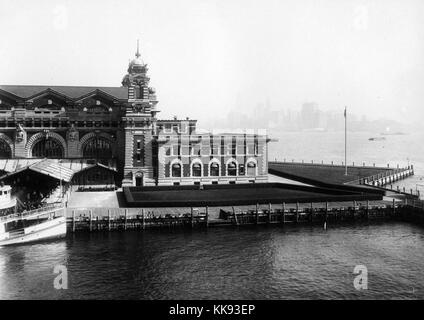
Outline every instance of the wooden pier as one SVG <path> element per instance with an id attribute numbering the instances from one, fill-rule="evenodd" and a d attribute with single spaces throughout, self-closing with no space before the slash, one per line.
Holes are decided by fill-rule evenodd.
<path id="1" fill-rule="evenodd" d="M 200 228 L 223 227 L 257 225 L 268 225 L 273 224 L 277 225 L 316 224 L 335 224 L 340 222 L 378 220 L 403 220 L 418 216 L 424 222 L 424 203 L 399 201 L 375 201 L 371 205 L 369 201 L 359 203 L 355 202 L 339 204 L 331 203 L 311 203 L 307 204 L 291 203 L 286 203 L 238 207 L 212 208 L 208 207 L 198 208 L 179 208 L 174 215 L 169 213 L 157 215 L 146 209 L 128 208 L 112 208 L 108 209 L 98 208 L 67 208 L 68 227 L 72 232 L 85 231 L 93 232 L 97 231 L 130 230 L 140 230 L 156 228 L 162 229 L 183 228 L 193 229 Z M 218 216 L 210 217 L 211 211 L 219 212 Z"/>

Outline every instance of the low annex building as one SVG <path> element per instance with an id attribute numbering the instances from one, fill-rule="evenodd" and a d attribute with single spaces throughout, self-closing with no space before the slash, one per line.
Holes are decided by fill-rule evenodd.
<path id="1" fill-rule="evenodd" d="M 120 87 L 37 86 L 19 85 L 0 85 L 0 159 L 9 159 L 9 165 L 13 167 L 10 160 L 35 159 L 47 158 L 69 160 L 83 164 L 101 164 L 109 167 L 116 185 L 121 186 L 178 185 L 267 182 L 268 168 L 267 147 L 268 139 L 266 135 L 248 131 L 233 133 L 197 132 L 196 120 L 187 119 L 157 120 L 157 99 L 155 90 L 149 86 L 148 67 L 141 59 L 138 47 L 135 57 L 129 64 L 127 72 Z M 87 175 L 91 181 L 84 181 L 85 177 L 78 179 L 78 184 L 95 184 L 92 178 L 97 175 Z"/>

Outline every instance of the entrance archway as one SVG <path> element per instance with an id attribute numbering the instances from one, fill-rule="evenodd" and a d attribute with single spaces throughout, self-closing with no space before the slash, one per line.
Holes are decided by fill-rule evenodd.
<path id="1" fill-rule="evenodd" d="M 83 145 L 82 154 L 84 158 L 97 159 L 108 159 L 112 158 L 112 144 L 107 138 L 99 136 L 96 136 L 91 138 Z"/>
<path id="2" fill-rule="evenodd" d="M 12 157 L 12 153 L 11 149 L 9 145 L 5 140 L 1 139 L 0 140 L 0 158 L 4 158 L 7 159 Z"/>
<path id="3" fill-rule="evenodd" d="M 135 186 L 143 186 L 143 173 L 141 172 L 137 172 L 135 175 Z"/>
<path id="4" fill-rule="evenodd" d="M 33 145 L 32 150 L 32 157 L 37 158 L 63 158 L 64 156 L 64 149 L 62 144 L 57 140 L 54 138 L 50 137 L 46 139 L 41 139 Z"/>

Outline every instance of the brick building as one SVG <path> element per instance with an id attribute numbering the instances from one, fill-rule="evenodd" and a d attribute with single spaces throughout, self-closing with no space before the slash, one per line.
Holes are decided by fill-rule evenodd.
<path id="1" fill-rule="evenodd" d="M 81 169 L 87 170 L 87 164 L 98 165 L 96 170 L 112 169 L 116 174 L 114 178 L 117 185 L 164 185 L 217 183 L 263 182 L 267 180 L 267 136 L 252 132 L 232 133 L 197 133 L 195 120 L 157 120 L 157 100 L 155 90 L 149 86 L 148 67 L 141 59 L 138 48 L 135 58 L 129 63 L 129 67 L 120 87 L 37 86 L 15 85 L 0 85 L 0 158 L 11 162 L 25 159 L 50 158 L 72 163 L 81 163 Z M 95 183 L 96 175 L 90 174 L 78 177 L 78 184 L 85 183 L 83 179 L 90 179 L 90 183 Z M 111 180 L 102 173 L 103 179 Z"/>

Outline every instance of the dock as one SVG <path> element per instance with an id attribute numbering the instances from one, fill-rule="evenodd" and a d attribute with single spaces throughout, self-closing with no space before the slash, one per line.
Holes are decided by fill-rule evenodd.
<path id="1" fill-rule="evenodd" d="M 345 175 L 345 166 L 332 163 L 315 163 L 312 161 L 309 163 L 305 162 L 269 161 L 269 173 L 285 178 L 312 185 L 317 186 L 356 185 L 384 186 L 406 178 L 414 174 L 414 168 L 412 164 L 406 167 L 402 167 L 397 166 L 394 168 L 387 165 L 387 167 L 379 167 L 374 164 L 371 166 L 365 164 L 359 165 L 352 164 L 347 166 L 348 175 Z"/>
<path id="2" fill-rule="evenodd" d="M 390 201 L 385 200 L 381 201 L 349 202 L 301 203 L 286 203 L 250 206 L 187 208 L 91 208 L 66 208 L 68 229 L 73 232 L 86 231 L 90 232 L 103 231 L 114 231 L 156 229 L 170 229 L 179 228 L 192 229 L 220 227 L 237 227 L 253 225 L 271 225 L 324 224 L 330 225 L 342 222 L 385 220 L 424 222 L 424 201 L 408 199 L 401 201 L 394 200 Z"/>

